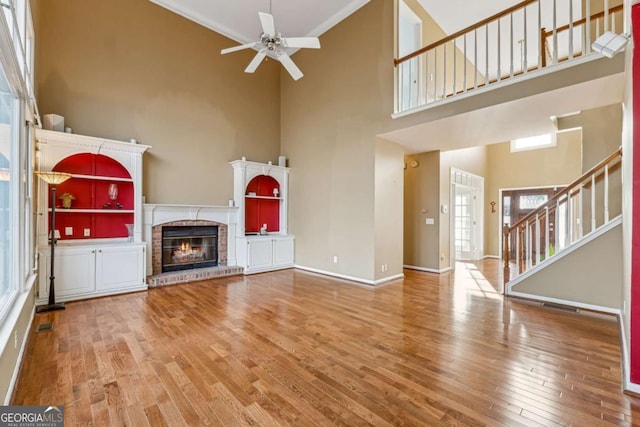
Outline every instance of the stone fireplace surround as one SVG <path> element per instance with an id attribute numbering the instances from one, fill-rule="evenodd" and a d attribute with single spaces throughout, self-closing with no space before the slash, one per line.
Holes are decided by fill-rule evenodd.
<path id="1" fill-rule="evenodd" d="M 238 207 L 189 205 L 146 204 L 142 207 L 144 212 L 143 239 L 146 243 L 146 273 L 149 286 L 154 286 L 177 283 L 193 280 L 202 280 L 212 277 L 231 274 L 242 274 L 242 268 L 237 267 L 236 254 L 236 236 L 238 221 Z M 187 270 L 174 273 L 161 273 L 161 234 L 162 226 L 196 225 L 210 225 L 219 225 L 218 247 L 219 267 L 204 269 Z"/>

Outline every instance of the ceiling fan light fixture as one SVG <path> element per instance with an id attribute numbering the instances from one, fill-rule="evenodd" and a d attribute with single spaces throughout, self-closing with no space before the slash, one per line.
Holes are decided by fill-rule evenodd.
<path id="1" fill-rule="evenodd" d="M 222 50 L 221 54 L 229 53 L 249 48 L 259 48 L 258 52 L 244 71 L 248 73 L 253 73 L 265 58 L 267 52 L 271 52 L 275 57 L 289 73 L 294 80 L 300 79 L 303 75 L 287 53 L 285 48 L 320 48 L 320 44 L 317 37 L 301 37 L 287 38 L 283 37 L 281 33 L 276 32 L 273 15 L 262 12 L 258 12 L 259 18 L 263 30 L 258 42 L 250 43 Z"/>

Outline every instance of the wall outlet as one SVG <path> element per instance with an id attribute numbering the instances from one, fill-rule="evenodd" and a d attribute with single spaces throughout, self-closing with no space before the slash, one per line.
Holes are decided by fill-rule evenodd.
<path id="1" fill-rule="evenodd" d="M 338 257 L 339 256 L 335 255 L 333 257 L 333 263 L 337 264 L 338 262 Z"/>
<path id="2" fill-rule="evenodd" d="M 73 235 L 73 227 L 65 227 L 65 235 L 68 236 Z"/>
<path id="3" fill-rule="evenodd" d="M 381 272 L 385 272 L 388 271 L 388 265 L 386 264 L 382 264 L 381 267 Z"/>
<path id="4" fill-rule="evenodd" d="M 434 225 L 435 221 L 434 222 L 434 218 L 426 218 L 425 221 L 426 225 Z"/>
<path id="5" fill-rule="evenodd" d="M 89 237 L 91 234 L 90 235 L 90 230 L 89 228 L 85 228 L 84 231 L 84 235 L 85 237 Z"/>

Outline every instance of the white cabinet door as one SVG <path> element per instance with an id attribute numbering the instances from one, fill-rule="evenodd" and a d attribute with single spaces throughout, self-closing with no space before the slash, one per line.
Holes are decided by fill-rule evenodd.
<path id="1" fill-rule="evenodd" d="M 55 295 L 67 300 L 72 298 L 64 298 L 84 294 L 93 293 L 95 290 L 95 249 L 89 248 L 64 248 L 57 246 L 55 254 Z M 39 271 L 40 293 L 40 298 L 46 298 L 49 294 L 49 278 L 51 273 L 50 264 L 50 250 L 41 251 Z"/>
<path id="2" fill-rule="evenodd" d="M 144 284 L 144 254 L 142 245 L 134 245 L 136 246 L 114 247 L 99 247 L 96 251 L 96 287 L 98 291 L 123 288 L 135 286 L 139 286 Z"/>
<path id="3" fill-rule="evenodd" d="M 274 266 L 278 267 L 279 266 L 293 265 L 294 259 L 294 241 L 293 237 L 289 237 L 285 238 L 276 238 L 274 241 Z"/>
<path id="4" fill-rule="evenodd" d="M 252 270 L 266 268 L 273 266 L 273 259 L 272 255 L 273 247 L 273 240 L 271 239 L 265 238 L 263 239 L 248 240 L 248 252 L 247 269 Z"/>

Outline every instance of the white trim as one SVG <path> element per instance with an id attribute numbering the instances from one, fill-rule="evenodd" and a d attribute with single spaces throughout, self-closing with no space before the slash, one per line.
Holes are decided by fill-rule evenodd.
<path id="1" fill-rule="evenodd" d="M 620 332 L 621 348 L 621 359 L 623 390 L 629 390 L 640 394 L 640 385 L 635 384 L 630 382 L 630 361 L 628 355 L 628 346 L 626 337 L 624 329 L 624 321 L 623 312 L 621 309 L 621 315 L 618 316 L 618 324 Z"/>
<path id="2" fill-rule="evenodd" d="M 506 296 L 524 298 L 530 300 L 542 302 L 546 302 L 577 308 L 599 312 L 621 316 L 621 310 L 615 308 L 600 306 L 555 298 L 536 295 L 519 292 L 511 292 Z"/>
<path id="3" fill-rule="evenodd" d="M 563 249 L 548 259 L 523 273 L 507 283 L 506 294 L 511 295 L 515 295 L 516 293 L 512 292 L 512 288 L 524 280 L 530 277 L 539 271 L 556 262 L 614 228 L 622 223 L 622 216 L 620 215 L 608 223 L 602 226 L 594 232 L 591 232 L 582 239 L 568 247 Z"/>
<path id="4" fill-rule="evenodd" d="M 343 274 L 337 273 L 296 264 L 294 268 L 301 270 L 324 275 L 347 280 L 355 282 L 362 283 L 371 286 L 375 286 L 379 285 L 395 280 L 404 278 L 404 274 L 399 274 L 376 280 L 371 280 Z"/>
<path id="5" fill-rule="evenodd" d="M 403 265 L 403 268 L 408 269 L 438 274 L 441 274 L 454 270 L 454 268 L 450 266 L 442 269 L 435 269 L 417 266 L 407 265 Z"/>
<path id="6" fill-rule="evenodd" d="M 445 99 L 438 101 L 429 103 L 419 107 L 405 111 L 392 113 L 390 118 L 395 119 L 400 118 L 441 106 L 487 92 L 514 84 L 540 77 L 578 65 L 601 59 L 604 57 L 594 52 L 582 57 L 550 66 L 538 71 L 525 73 L 515 77 L 502 80 L 499 82 L 488 85 L 481 88 L 473 89 L 459 95 L 446 97 Z"/>
<path id="7" fill-rule="evenodd" d="M 185 6 L 184 2 L 173 0 L 149 0 L 153 3 L 183 17 L 242 44 L 257 41 L 254 39 L 247 39 L 239 33 L 224 26 L 210 18 Z M 348 4 L 333 15 L 329 17 L 316 27 L 311 30 L 304 36 L 318 37 L 336 25 L 369 2 L 371 0 L 352 0 Z M 256 19 L 256 31 L 258 30 L 258 23 Z M 256 32 L 256 37 L 260 35 Z M 299 37 L 304 35 L 295 35 Z"/>
<path id="8" fill-rule="evenodd" d="M 13 394 L 18 378 L 22 365 L 24 355 L 27 344 L 35 316 L 35 305 L 34 305 L 31 312 L 29 321 L 27 326 L 22 340 L 22 344 L 19 352 L 9 384 L 3 405 L 10 405 Z"/>
<path id="9" fill-rule="evenodd" d="M 500 260 L 501 258 L 500 256 L 496 255 L 486 255 L 481 259 L 496 259 Z"/>

